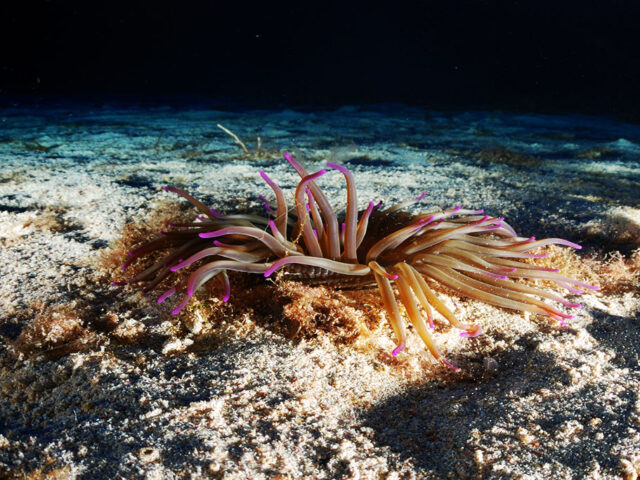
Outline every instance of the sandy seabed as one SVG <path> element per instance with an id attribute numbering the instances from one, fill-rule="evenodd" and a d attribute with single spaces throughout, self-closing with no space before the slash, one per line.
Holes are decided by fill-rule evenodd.
<path id="1" fill-rule="evenodd" d="M 486 112 L 446 114 L 398 107 L 349 107 L 329 112 L 259 111 L 238 113 L 199 108 L 126 108 L 102 105 L 31 109 L 18 106 L 0 112 L 0 478 L 407 478 L 636 479 L 640 470 L 640 345 L 638 249 L 640 240 L 640 127 L 600 118 L 523 115 Z M 576 255 L 556 256 L 571 273 L 601 284 L 603 290 L 580 296 L 583 306 L 565 328 L 543 318 L 499 309 L 441 291 L 439 295 L 462 321 L 481 323 L 485 335 L 468 340 L 441 322 L 436 327 L 437 346 L 462 370 L 455 372 L 434 361 L 411 330 L 408 349 L 394 359 L 392 330 L 380 317 L 379 302 L 369 297 L 327 290 L 362 333 L 355 337 L 323 328 L 291 333 L 280 319 L 265 314 L 243 291 L 233 293 L 239 300 L 226 309 L 205 298 L 179 316 L 131 287 L 112 287 L 108 258 L 129 221 L 140 223 L 178 201 L 161 186 L 180 185 L 222 212 L 260 211 L 259 193 L 271 194 L 257 172 L 264 169 L 291 195 L 298 179 L 280 154 L 294 145 L 311 171 L 336 154 L 356 176 L 361 209 L 371 200 L 392 204 L 428 192 L 421 208 L 445 208 L 460 204 L 502 216 L 521 234 L 565 238 L 585 245 Z M 340 210 L 345 201 L 344 178 L 335 172 L 319 182 Z M 230 128 L 248 143 L 248 156 L 216 124 Z M 263 151 L 256 155 L 256 135 L 263 139 Z"/>

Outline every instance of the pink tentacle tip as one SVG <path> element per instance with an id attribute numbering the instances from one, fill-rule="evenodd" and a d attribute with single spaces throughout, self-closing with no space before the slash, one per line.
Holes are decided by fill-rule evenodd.
<path id="1" fill-rule="evenodd" d="M 428 193 L 424 192 L 422 194 L 417 197 L 415 201 L 418 202 L 419 202 L 425 198 L 427 194 Z"/>
<path id="2" fill-rule="evenodd" d="M 341 172 L 342 173 L 347 173 L 349 172 L 347 168 L 342 165 L 337 164 L 329 162 L 325 165 L 329 168 L 332 168 L 337 170 Z"/>
<path id="3" fill-rule="evenodd" d="M 230 298 L 230 295 L 224 295 L 222 299 L 223 302 L 228 302 Z"/>
<path id="4" fill-rule="evenodd" d="M 263 180 L 267 183 L 272 186 L 276 185 L 275 184 L 271 179 L 265 172 L 261 170 L 259 173 Z"/>
<path id="5" fill-rule="evenodd" d="M 462 206 L 460 205 L 455 206 L 451 211 L 454 212 L 458 211 L 462 209 Z"/>
<path id="6" fill-rule="evenodd" d="M 290 153 L 286 152 L 285 151 L 284 156 L 289 162 L 292 158 L 292 155 Z"/>
<path id="7" fill-rule="evenodd" d="M 161 295 L 157 300 L 158 303 L 161 303 L 176 292 L 176 288 L 174 287 L 172 287 Z"/>
<path id="8" fill-rule="evenodd" d="M 224 215 L 221 214 L 214 209 L 212 208 L 210 208 L 210 214 L 216 218 L 220 219 L 224 218 Z"/>
<path id="9" fill-rule="evenodd" d="M 506 280 L 508 279 L 508 277 L 504 275 L 501 275 L 489 272 L 484 272 L 484 274 L 492 278 Z"/>
<path id="10" fill-rule="evenodd" d="M 460 334 L 461 337 L 471 338 L 475 338 L 483 333 L 480 325 L 477 326 L 471 326 L 465 331 L 461 333 Z"/>
<path id="11" fill-rule="evenodd" d="M 460 370 L 460 368 L 452 364 L 444 358 L 440 356 L 439 360 L 447 366 L 452 369 L 456 371 Z"/>
<path id="12" fill-rule="evenodd" d="M 401 342 L 392 352 L 392 354 L 395 358 L 400 352 L 402 352 L 406 346 L 405 342 Z"/>
<path id="13" fill-rule="evenodd" d="M 186 266 L 188 266 L 188 264 L 184 265 L 185 261 L 183 259 L 179 259 L 177 263 L 170 268 L 170 271 L 174 272 L 179 270 L 185 267 Z"/>

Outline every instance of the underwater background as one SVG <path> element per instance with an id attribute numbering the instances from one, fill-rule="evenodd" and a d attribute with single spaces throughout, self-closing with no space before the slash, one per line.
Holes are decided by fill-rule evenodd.
<path id="1" fill-rule="evenodd" d="M 640 473 L 640 52 L 638 2 L 465 1 L 376 4 L 352 2 L 96 2 L 32 0 L 5 5 L 0 16 L 0 478 L 526 478 L 637 478 Z M 252 284 L 233 284 L 230 306 L 203 296 L 178 317 L 152 293 L 112 285 L 129 249 L 186 212 L 185 202 L 162 187 L 181 187 L 223 214 L 262 212 L 271 192 L 258 173 L 267 172 L 291 198 L 300 179 L 282 157 L 290 151 L 312 172 L 334 160 L 348 167 L 356 179 L 360 211 L 371 201 L 391 205 L 427 194 L 412 213 L 460 206 L 504 217 L 522 236 L 561 237 L 584 246 L 577 254 L 552 249 L 550 258 L 568 274 L 602 287 L 579 298 L 583 307 L 565 327 L 535 316 L 497 308 L 442 290 L 445 304 L 462 320 L 480 323 L 485 335 L 470 340 L 437 322 L 435 341 L 462 370 L 453 373 L 433 361 L 410 328 L 407 352 L 393 358 L 394 339 L 375 294 L 280 284 L 263 304 L 254 303 Z M 318 181 L 339 213 L 347 203 L 343 177 L 334 172 Z"/>

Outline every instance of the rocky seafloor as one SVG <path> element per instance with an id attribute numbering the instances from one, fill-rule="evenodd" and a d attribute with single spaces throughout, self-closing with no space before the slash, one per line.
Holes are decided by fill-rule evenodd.
<path id="1" fill-rule="evenodd" d="M 104 103 L 89 105 L 6 106 L 0 116 L 0 477 L 15 478 L 474 478 L 637 478 L 640 468 L 640 299 L 638 295 L 640 254 L 640 127 L 607 118 L 494 112 L 437 112 L 398 106 L 347 107 L 334 109 L 224 111 L 205 107 L 127 106 Z M 291 196 L 299 178 L 281 157 L 293 147 L 311 171 L 333 157 L 348 166 L 356 177 L 361 209 L 371 200 L 391 204 L 428 193 L 415 211 L 461 205 L 504 217 L 520 234 L 564 238 L 585 245 L 575 256 L 557 256 L 571 272 L 603 287 L 579 297 L 583 306 L 565 328 L 547 319 L 496 308 L 442 291 L 438 293 L 461 320 L 480 323 L 485 335 L 472 339 L 461 338 L 456 330 L 438 323 L 436 343 L 461 370 L 455 372 L 434 361 L 411 330 L 408 350 L 394 359 L 392 329 L 383 321 L 369 322 L 369 330 L 347 341 L 328 327 L 291 336 L 235 286 L 236 305 L 209 319 L 194 307 L 175 317 L 169 305 L 155 303 L 156 294 L 110 284 L 118 273 L 108 260 L 126 226 L 143 222 L 180 201 L 161 187 L 179 185 L 222 212 L 260 211 L 260 194 L 272 194 L 257 172 L 264 169 Z M 322 292 L 360 323 L 381 312 L 375 300 L 326 289 Z M 344 178 L 333 172 L 319 181 L 339 210 L 345 201 Z M 232 130 L 247 144 L 248 154 L 216 125 Z"/>

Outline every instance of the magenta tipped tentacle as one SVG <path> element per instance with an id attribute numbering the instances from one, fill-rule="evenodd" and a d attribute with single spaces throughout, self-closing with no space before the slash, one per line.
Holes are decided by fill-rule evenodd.
<path id="1" fill-rule="evenodd" d="M 317 238 L 313 233 L 309 213 L 304 207 L 305 204 L 303 196 L 306 192 L 307 185 L 311 183 L 316 179 L 320 177 L 326 173 L 326 170 L 322 169 L 319 171 L 302 178 L 297 187 L 295 195 L 296 202 L 296 208 L 298 216 L 298 221 L 302 230 L 302 235 L 305 245 L 313 257 L 323 257 L 323 253 Z"/>
<path id="2" fill-rule="evenodd" d="M 460 370 L 460 368 L 454 365 L 448 361 L 443 357 L 441 357 L 438 359 L 448 367 L 456 371 Z"/>
<path id="3" fill-rule="evenodd" d="M 231 293 L 231 287 L 227 272 L 225 271 L 224 270 L 221 274 L 224 290 L 224 294 L 222 298 L 222 302 L 227 302 L 229 300 Z"/>
<path id="4" fill-rule="evenodd" d="M 575 288 L 571 286 L 568 282 L 557 280 L 556 279 L 556 283 L 560 286 L 573 293 L 577 295 L 580 295 L 584 293 L 584 290 Z"/>
<path id="5" fill-rule="evenodd" d="M 517 250 L 527 251 L 532 249 L 554 244 L 561 245 L 569 247 L 576 249 L 582 249 L 582 246 L 564 239 L 556 238 L 541 239 L 543 240 L 531 241 L 523 242 L 521 246 L 515 247 L 516 251 Z"/>
<path id="6" fill-rule="evenodd" d="M 121 269 L 123 272 L 129 265 L 135 261 L 136 257 L 132 257 L 128 259 L 127 260 L 122 266 Z M 131 252 L 129 252 L 129 255 L 131 255 Z"/>
<path id="7" fill-rule="evenodd" d="M 486 271 L 482 272 L 482 274 L 483 275 L 484 275 L 494 278 L 506 280 L 508 277 L 504 275 L 501 275 Z"/>
<path id="8" fill-rule="evenodd" d="M 318 257 L 302 256 L 288 256 L 275 261 L 264 271 L 264 276 L 268 277 L 276 271 L 286 265 L 291 264 L 307 265 L 326 269 L 331 272 L 345 275 L 362 276 L 369 274 L 372 270 L 368 267 L 360 264 L 351 264 Z"/>
<path id="9" fill-rule="evenodd" d="M 171 186 L 166 186 L 162 188 L 165 191 L 175 193 L 184 198 L 190 203 L 196 207 L 199 211 L 205 215 L 210 218 L 212 217 L 212 213 L 209 208 L 208 208 L 201 202 L 189 194 L 182 190 Z"/>
<path id="10" fill-rule="evenodd" d="M 371 215 L 374 210 L 375 206 L 373 202 L 369 202 L 369 204 L 367 208 L 362 215 L 359 221 L 357 226 L 356 239 L 356 249 L 359 248 L 365 236 L 368 226 L 369 219 Z"/>
<path id="11" fill-rule="evenodd" d="M 482 328 L 478 325 L 474 326 L 469 327 L 466 331 L 460 333 L 460 337 L 472 338 L 476 337 L 482 334 Z"/>
<path id="12" fill-rule="evenodd" d="M 231 235 L 240 235 L 254 238 L 261 242 L 275 254 L 279 256 L 285 255 L 287 252 L 284 246 L 277 240 L 274 237 L 263 230 L 254 227 L 240 226 L 232 226 L 213 231 L 200 233 L 197 235 L 201 238 L 213 238 Z"/>
<path id="13" fill-rule="evenodd" d="M 315 200 L 318 205 L 325 220 L 325 229 L 327 237 L 327 247 L 328 257 L 332 259 L 338 259 L 340 256 L 340 244 L 338 223 L 337 218 L 330 204 L 321 190 L 313 180 L 309 184 L 309 188 L 313 194 Z M 307 171 L 295 160 L 291 154 L 285 153 L 285 157 L 290 164 L 303 179 L 308 176 Z"/>
<path id="14" fill-rule="evenodd" d="M 260 170 L 259 173 L 259 174 L 267 184 L 273 188 L 273 186 L 277 186 L 277 185 L 264 171 Z"/>
<path id="15" fill-rule="evenodd" d="M 406 344 L 403 340 L 403 342 L 399 343 L 396 347 L 392 352 L 392 356 L 396 357 L 396 356 L 404 350 L 406 346 Z"/>
<path id="16" fill-rule="evenodd" d="M 192 264 L 205 257 L 219 254 L 222 249 L 218 247 L 211 247 L 206 249 L 205 249 L 198 252 L 185 260 L 180 261 L 175 265 L 170 268 L 171 272 L 176 271 L 186 267 Z"/>
<path id="17" fill-rule="evenodd" d="M 223 219 L 226 217 L 222 214 L 221 214 L 216 210 L 212 208 L 210 208 L 209 211 L 211 215 L 212 216 L 217 219 Z"/>
<path id="18" fill-rule="evenodd" d="M 264 207 L 266 211 L 269 215 L 275 215 L 276 213 L 270 205 L 267 199 L 261 194 L 259 194 L 259 198 L 263 203 Z"/>
<path id="19" fill-rule="evenodd" d="M 287 237 L 287 231 L 288 211 L 285 197 L 282 190 L 264 171 L 260 171 L 261 176 L 272 189 L 276 197 L 277 206 L 276 217 L 275 221 L 279 231 L 283 236 Z"/>
<path id="20" fill-rule="evenodd" d="M 176 293 L 177 289 L 176 287 L 172 287 L 166 291 L 157 299 L 157 303 L 162 303 L 169 297 Z"/>
<path id="21" fill-rule="evenodd" d="M 311 215 L 312 220 L 315 227 L 317 237 L 319 241 L 323 240 L 325 235 L 324 228 L 324 224 L 322 218 L 318 209 L 312 193 L 310 189 L 306 187 L 305 192 L 308 198 L 308 203 L 306 205 L 307 210 Z M 324 247 L 323 249 L 323 243 L 319 243 L 323 252 L 323 256 L 326 256 L 328 253 Z"/>
<path id="22" fill-rule="evenodd" d="M 335 169 L 341 172 L 345 178 L 347 185 L 347 204 L 345 217 L 344 238 L 344 248 L 343 257 L 347 262 L 357 262 L 357 221 L 357 193 L 353 176 L 347 168 L 341 165 L 333 163 L 327 163 L 327 167 Z"/>
<path id="23" fill-rule="evenodd" d="M 171 313 L 175 315 L 179 314 L 186 305 L 188 302 L 191 296 L 185 295 L 180 302 L 176 307 Z"/>

